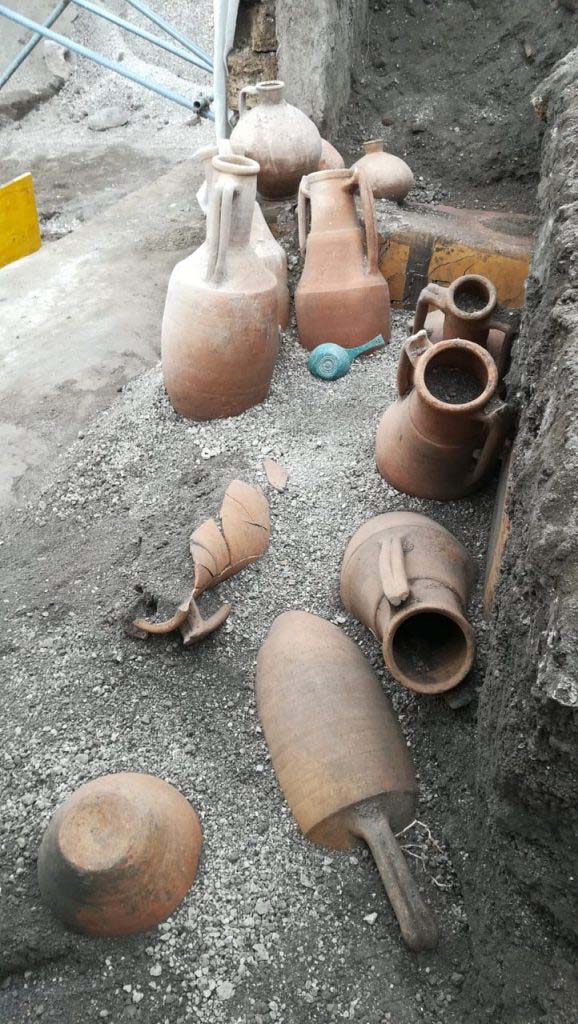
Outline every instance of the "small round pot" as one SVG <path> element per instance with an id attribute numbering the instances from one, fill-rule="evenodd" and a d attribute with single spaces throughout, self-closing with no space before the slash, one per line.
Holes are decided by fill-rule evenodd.
<path id="1" fill-rule="evenodd" d="M 353 167 L 362 168 L 368 179 L 375 198 L 385 198 L 399 202 L 403 201 L 415 183 L 414 175 L 407 163 L 395 155 L 385 152 L 383 140 L 374 139 L 363 143 L 365 154 Z"/>
<path id="2" fill-rule="evenodd" d="M 69 929 L 89 935 L 108 937 L 146 931 L 167 918 L 182 900 L 194 882 L 203 841 L 198 816 L 186 799 L 167 782 L 146 774 L 120 773 L 101 777 L 80 787 L 54 812 L 44 836 L 38 853 L 38 880 L 43 899 Z"/>

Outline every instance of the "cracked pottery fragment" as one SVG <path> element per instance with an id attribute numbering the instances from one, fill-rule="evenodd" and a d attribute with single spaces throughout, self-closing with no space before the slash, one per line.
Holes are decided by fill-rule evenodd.
<path id="1" fill-rule="evenodd" d="M 283 465 L 269 458 L 263 459 L 263 466 L 269 485 L 281 493 L 286 489 L 289 473 Z"/>
<path id="2" fill-rule="evenodd" d="M 190 549 L 195 568 L 195 573 L 192 591 L 180 604 L 172 617 L 160 623 L 141 618 L 133 621 L 132 627 L 147 634 L 162 635 L 180 629 L 185 647 L 193 645 L 220 627 L 231 613 L 231 605 L 226 603 L 208 618 L 203 618 L 196 600 L 205 590 L 210 589 L 260 558 L 267 550 L 270 538 L 270 519 L 268 502 L 261 489 L 235 479 L 227 488 L 220 511 L 221 528 L 214 519 L 205 520 L 190 536 Z"/>

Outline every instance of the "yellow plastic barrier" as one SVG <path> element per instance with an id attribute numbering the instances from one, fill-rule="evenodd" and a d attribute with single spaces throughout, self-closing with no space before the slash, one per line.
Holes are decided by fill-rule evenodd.
<path id="1" fill-rule="evenodd" d="M 30 173 L 26 173 L 0 187 L 0 268 L 25 256 L 39 249 L 41 245 L 41 238 L 32 177 Z"/>

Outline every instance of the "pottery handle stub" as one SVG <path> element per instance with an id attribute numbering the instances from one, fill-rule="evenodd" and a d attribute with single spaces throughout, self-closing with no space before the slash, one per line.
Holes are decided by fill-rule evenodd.
<path id="1" fill-rule="evenodd" d="M 209 208 L 209 228 L 207 240 L 208 249 L 205 279 L 215 284 L 219 284 L 227 274 L 227 257 L 230 241 L 233 202 L 235 194 L 235 184 L 231 181 L 221 181 L 214 187 Z"/>
<path id="2" fill-rule="evenodd" d="M 251 96 L 257 95 L 257 88 L 253 85 L 247 85 L 242 87 L 238 95 L 239 118 L 242 118 L 247 109 L 246 104 L 246 97 L 250 95 Z"/>
<path id="3" fill-rule="evenodd" d="M 367 260 L 368 274 L 375 274 L 379 268 L 379 255 L 378 238 L 375 214 L 375 205 L 373 195 L 368 177 L 362 168 L 356 168 L 355 179 L 357 183 L 362 204 L 367 250 Z"/>
<path id="4" fill-rule="evenodd" d="M 489 326 L 490 330 L 495 329 L 504 332 L 504 338 L 499 351 L 498 368 L 498 372 L 501 377 L 505 375 L 509 369 L 512 344 L 519 331 L 521 316 L 521 311 L 518 309 L 509 309 L 501 304 L 497 304 L 493 311 Z"/>
<path id="5" fill-rule="evenodd" d="M 409 597 L 410 588 L 406 572 L 403 547 L 403 538 L 398 535 L 386 537 L 381 546 L 379 561 L 379 571 L 384 594 L 390 604 L 397 607 Z"/>
<path id="6" fill-rule="evenodd" d="M 514 410 L 508 403 L 503 403 L 489 415 L 480 414 L 480 420 L 484 423 L 487 432 L 482 450 L 468 481 L 468 487 L 475 486 L 482 481 L 492 467 L 498 456 L 501 448 L 513 425 L 514 419 Z"/>
<path id="7" fill-rule="evenodd" d="M 384 813 L 366 814 L 357 809 L 352 811 L 349 824 L 352 831 L 366 842 L 371 851 L 392 907 L 398 921 L 404 942 L 415 953 L 435 948 L 439 940 L 437 925 L 429 909 L 423 901 L 387 818 Z"/>
<path id="8" fill-rule="evenodd" d="M 398 394 L 402 397 L 410 391 L 413 385 L 414 375 L 414 369 L 419 359 L 426 351 L 432 347 L 432 343 L 429 339 L 426 331 L 422 329 L 408 339 L 405 343 L 402 349 L 398 366 L 397 377 Z"/>
<path id="9" fill-rule="evenodd" d="M 298 193 L 298 234 L 300 251 L 305 254 L 307 242 L 307 200 L 311 198 L 308 189 L 307 175 L 301 178 Z"/>
<path id="10" fill-rule="evenodd" d="M 447 301 L 448 289 L 434 283 L 430 282 L 426 286 L 421 292 L 417 302 L 414 320 L 413 329 L 414 334 L 423 329 L 430 304 L 434 306 L 438 309 L 445 311 Z"/>

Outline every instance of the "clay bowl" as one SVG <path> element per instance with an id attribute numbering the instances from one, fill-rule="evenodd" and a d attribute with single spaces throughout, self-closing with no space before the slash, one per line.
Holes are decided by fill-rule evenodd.
<path id="1" fill-rule="evenodd" d="M 115 936 L 148 930 L 168 917 L 180 902 L 194 882 L 203 840 L 198 816 L 185 798 L 170 784 L 147 774 L 119 773 L 91 781 L 72 794 L 53 814 L 43 838 L 38 855 L 38 878 L 42 896 L 53 912 L 72 930 L 94 936 Z"/>

